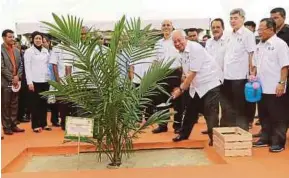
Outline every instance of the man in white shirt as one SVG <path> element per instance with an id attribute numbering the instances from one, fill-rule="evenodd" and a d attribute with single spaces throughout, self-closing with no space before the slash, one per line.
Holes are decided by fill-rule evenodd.
<path id="1" fill-rule="evenodd" d="M 68 53 L 68 55 L 72 55 L 73 60 L 67 60 L 65 64 L 65 74 L 66 76 L 73 75 L 77 73 L 82 72 L 82 70 L 76 67 L 75 64 L 77 64 L 81 63 L 77 57 L 73 54 L 72 53 Z M 69 111 L 70 112 L 72 116 L 76 116 L 79 117 L 84 115 L 82 114 L 86 112 L 80 107 L 78 106 L 71 106 L 76 104 L 70 104 Z M 80 36 L 81 42 L 82 43 L 86 44 L 89 43 L 88 38 L 89 28 L 86 26 L 82 26 L 81 28 L 81 32 Z M 63 130 L 63 127 L 62 128 Z"/>
<path id="2" fill-rule="evenodd" d="M 198 113 L 203 113 L 207 124 L 210 141 L 209 145 L 212 146 L 213 143 L 212 132 L 213 127 L 218 127 L 218 116 L 220 96 L 220 91 L 222 71 L 218 65 L 215 60 L 199 43 L 195 42 L 188 41 L 186 38 L 185 32 L 180 30 L 174 31 L 172 36 L 174 43 L 175 47 L 179 50 L 181 57 L 180 61 L 181 61 L 183 72 L 186 76 L 185 80 L 182 83 L 172 94 L 173 98 L 177 98 L 187 90 L 189 90 L 190 97 L 187 103 L 187 108 L 182 127 L 182 129 L 178 136 L 173 139 L 174 142 L 182 141 L 183 140 L 188 139 L 194 125 L 198 119 Z"/>
<path id="3" fill-rule="evenodd" d="M 213 34 L 213 38 L 208 39 L 205 47 L 209 54 L 212 55 L 221 68 L 222 70 L 224 67 L 224 60 L 226 45 L 226 39 L 224 33 L 224 23 L 222 19 L 218 18 L 216 19 L 214 19 L 211 23 L 211 29 Z"/>
<path id="4" fill-rule="evenodd" d="M 289 24 L 286 24 L 286 11 L 285 9 L 281 7 L 278 7 L 271 10 L 270 13 L 271 18 L 273 18 L 276 23 L 276 35 L 287 43 L 287 46 L 289 46 Z M 287 97 L 287 103 L 289 102 L 289 87 L 285 88 L 287 89 L 286 93 Z M 288 113 L 287 117 L 288 121 L 288 129 L 289 127 L 289 113 Z M 288 110 L 289 111 L 289 105 L 287 105 L 288 107 L 287 111 Z M 289 78 L 286 79 L 289 80 Z"/>
<path id="5" fill-rule="evenodd" d="M 289 49 L 287 45 L 283 40 L 276 36 L 276 24 L 273 19 L 267 18 L 261 20 L 258 31 L 262 41 L 258 44 L 256 52 L 254 56 L 253 64 L 255 71 L 252 72 L 257 75 L 260 80 L 262 88 L 262 98 L 259 105 L 260 109 L 259 115 L 262 120 L 262 134 L 260 138 L 257 142 L 254 142 L 254 146 L 259 147 L 270 146 L 270 152 L 280 152 L 284 150 L 286 139 L 286 133 L 287 129 L 286 120 L 286 108 L 288 104 L 286 101 L 285 93 L 288 73 L 289 59 Z"/>
<path id="6" fill-rule="evenodd" d="M 55 78 L 56 82 L 59 82 L 60 84 L 62 77 L 63 79 L 66 75 L 66 68 L 71 66 L 70 65 L 69 63 L 73 60 L 73 55 L 70 54 L 70 53 L 60 49 L 57 46 L 52 49 L 52 50 L 49 61 L 53 66 L 53 71 Z M 59 104 L 58 102 L 58 109 L 61 120 L 61 124 L 62 130 L 65 130 L 65 119 L 68 114 L 69 116 L 69 108 L 70 110 L 69 104 L 60 102 Z"/>
<path id="7" fill-rule="evenodd" d="M 226 47 L 226 38 L 224 34 L 224 21 L 220 18 L 215 18 L 211 23 L 211 28 L 213 36 L 214 37 L 207 40 L 205 48 L 208 52 L 216 61 L 219 65 L 222 70 L 224 69 L 224 59 Z M 223 109 L 221 108 L 222 110 L 222 115 L 220 121 L 220 126 L 222 127 L 226 127 L 228 122 L 226 122 L 225 114 Z M 222 102 L 221 100 L 221 107 L 222 107 L 223 100 Z"/>
<path id="8" fill-rule="evenodd" d="M 74 56 L 73 61 L 69 61 L 66 66 L 65 69 L 66 67 L 65 71 L 66 75 L 70 75 L 74 73 L 76 73 L 82 71 L 73 65 L 75 62 L 76 64 L 78 59 L 79 60 L 76 56 Z M 88 27 L 84 26 L 82 27 L 81 28 L 81 36 L 80 36 L 82 43 L 86 43 L 87 41 L 87 35 L 89 30 Z"/>
<path id="9" fill-rule="evenodd" d="M 163 86 L 165 90 L 167 93 L 171 93 L 174 89 L 180 85 L 182 73 L 181 68 L 179 61 L 180 56 L 178 52 L 174 46 L 171 36 L 172 30 L 173 30 L 173 26 L 172 21 L 168 20 L 164 20 L 162 23 L 162 27 L 161 27 L 164 37 L 157 42 L 155 46 L 156 54 L 156 62 L 160 61 L 164 61 L 164 63 L 174 60 L 173 65 L 172 63 L 171 68 L 173 71 L 167 78 L 160 82 L 162 83 L 166 83 L 168 85 Z M 174 109 L 177 113 L 173 116 L 175 121 L 173 127 L 175 131 L 175 133 L 178 133 L 180 128 L 181 128 L 182 118 L 183 113 L 182 100 L 181 98 L 178 99 L 174 101 L 173 100 L 173 105 Z M 155 105 L 157 105 L 166 102 L 169 98 L 170 97 L 166 95 L 168 94 L 160 93 L 158 94 L 160 95 L 153 97 L 156 98 L 151 100 L 153 100 Z M 167 132 L 168 128 L 166 122 L 165 124 L 161 124 L 158 128 L 155 129 L 151 132 L 156 133 Z"/>
<path id="10" fill-rule="evenodd" d="M 249 122 L 246 116 L 246 108 L 247 104 L 245 98 L 244 89 L 247 79 L 250 67 L 252 63 L 252 58 L 256 47 L 255 38 L 254 34 L 251 31 L 244 27 L 245 13 L 243 9 L 233 9 L 230 14 L 230 22 L 233 29 L 227 40 L 226 49 L 224 60 L 224 83 L 222 89 L 222 96 L 225 102 L 222 106 L 225 111 L 227 120 L 228 122 L 228 126 L 236 126 L 241 128 L 245 130 L 249 130 Z"/>

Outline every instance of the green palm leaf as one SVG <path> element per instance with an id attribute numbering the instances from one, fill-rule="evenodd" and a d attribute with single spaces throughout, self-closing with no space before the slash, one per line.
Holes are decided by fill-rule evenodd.
<path id="1" fill-rule="evenodd" d="M 112 35 L 110 46 L 107 48 L 100 46 L 96 40 L 89 36 L 85 42 L 80 40 L 81 30 L 83 24 L 83 20 L 74 16 L 60 17 L 53 13 L 54 23 L 44 22 L 49 29 L 49 33 L 61 41 L 58 47 L 74 56 L 74 60 L 71 61 L 74 67 L 79 69 L 80 71 L 73 74 L 62 79 L 60 83 L 50 81 L 50 83 L 56 90 L 43 93 L 46 96 L 54 94 L 56 98 L 62 102 L 71 102 L 78 106 L 83 108 L 85 114 L 94 119 L 94 138 L 83 140 L 95 145 L 100 154 L 105 153 L 109 158 L 113 165 L 119 165 L 123 155 L 128 155 L 133 148 L 133 140 L 147 127 L 151 125 L 165 122 L 170 115 L 168 110 L 160 111 L 152 115 L 144 125 L 139 124 L 145 107 L 151 103 L 150 97 L 159 93 L 155 90 L 163 91 L 160 81 L 172 72 L 169 68 L 173 61 L 166 63 L 154 63 L 149 69 L 141 81 L 140 86 L 135 88 L 128 77 L 128 65 L 139 60 L 155 56 L 154 45 L 159 38 L 151 29 L 151 24 L 142 28 L 141 18 L 126 20 L 125 15 L 116 23 Z"/>

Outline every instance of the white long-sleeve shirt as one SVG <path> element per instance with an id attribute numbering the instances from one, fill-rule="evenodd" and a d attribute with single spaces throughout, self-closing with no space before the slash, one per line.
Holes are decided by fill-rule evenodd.
<path id="1" fill-rule="evenodd" d="M 25 70 L 27 82 L 28 86 L 29 84 L 33 84 L 33 82 L 39 83 L 43 83 L 48 81 L 49 79 L 49 73 L 48 69 L 49 59 L 49 53 L 47 49 L 43 48 L 40 51 L 33 46 L 26 50 L 26 51 L 24 55 Z"/>

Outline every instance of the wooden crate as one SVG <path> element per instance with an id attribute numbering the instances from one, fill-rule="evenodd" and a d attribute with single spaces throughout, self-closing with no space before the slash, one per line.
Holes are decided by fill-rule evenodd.
<path id="1" fill-rule="evenodd" d="M 252 154 L 252 134 L 238 127 L 223 127 L 219 128 L 214 128 L 213 131 L 214 147 L 218 153 L 224 156 L 251 156 Z"/>

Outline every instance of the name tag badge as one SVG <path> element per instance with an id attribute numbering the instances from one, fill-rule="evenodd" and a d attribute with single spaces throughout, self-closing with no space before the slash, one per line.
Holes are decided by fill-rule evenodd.
<path id="1" fill-rule="evenodd" d="M 273 51 L 275 49 L 274 46 L 270 46 L 266 49 L 269 51 Z"/>

